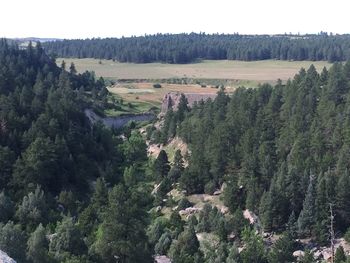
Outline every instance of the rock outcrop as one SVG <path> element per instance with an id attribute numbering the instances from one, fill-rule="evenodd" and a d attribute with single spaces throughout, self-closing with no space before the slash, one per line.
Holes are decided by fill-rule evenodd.
<path id="1" fill-rule="evenodd" d="M 0 250 L 0 263 L 16 263 L 16 261 L 11 258 L 4 252 Z"/>
<path id="2" fill-rule="evenodd" d="M 156 114 L 150 113 L 132 114 L 124 115 L 116 117 L 107 117 L 103 118 L 97 115 L 93 110 L 89 109 L 85 109 L 84 113 L 87 116 L 91 123 L 95 123 L 99 121 L 100 121 L 106 126 L 112 128 L 120 128 L 127 124 L 130 121 L 147 121 L 152 120 L 157 117 L 154 115 Z"/>
<path id="3" fill-rule="evenodd" d="M 180 100 L 181 94 L 184 94 L 187 99 L 188 103 L 188 106 L 191 107 L 193 106 L 194 102 L 205 101 L 209 99 L 216 99 L 214 98 L 218 95 L 217 94 L 207 93 L 184 93 L 174 92 L 170 92 L 166 94 L 165 95 L 163 99 L 161 109 L 161 113 L 165 113 L 171 108 L 175 111 L 178 107 Z"/>
<path id="4" fill-rule="evenodd" d="M 171 259 L 164 255 L 160 255 L 162 256 L 156 256 L 155 258 L 155 262 L 158 263 L 171 263 Z"/>

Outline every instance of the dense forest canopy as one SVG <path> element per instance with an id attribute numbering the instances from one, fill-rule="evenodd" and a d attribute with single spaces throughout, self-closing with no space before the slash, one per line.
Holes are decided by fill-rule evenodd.
<path id="1" fill-rule="evenodd" d="M 228 34 L 218 34 L 192 33 L 190 34 L 165 34 L 149 35 L 138 37 L 109 38 L 101 39 L 69 40 L 55 41 L 43 43 L 45 50 L 50 54 L 60 57 L 111 59 L 122 62 L 145 63 L 155 62 L 174 63 L 186 63 L 193 62 L 200 59 L 212 59 L 217 60 L 222 59 L 252 61 L 257 60 L 273 59 L 282 60 L 306 60 L 317 61 L 321 60 L 333 62 L 336 61 L 344 61 L 350 59 L 350 35 L 329 35 L 325 33 L 314 35 L 250 35 Z"/>
<path id="2" fill-rule="evenodd" d="M 0 40 L 0 249 L 20 263 L 27 262 L 114 262 L 114 256 L 118 254 L 122 262 L 141 262 L 140 258 L 151 263 L 151 256 L 146 235 L 147 217 L 146 211 L 151 203 L 147 197 L 148 190 L 136 180 L 123 180 L 123 172 L 131 165 L 132 177 L 140 175 L 147 160 L 145 143 L 138 133 L 130 133 L 125 142 L 118 138 L 115 133 L 99 124 L 91 126 L 83 110 L 88 107 L 101 107 L 105 101 L 106 89 L 102 79 L 95 80 L 93 73 L 76 74 L 74 65 L 57 67 L 55 61 L 47 56 L 39 43 L 35 48 L 30 44 L 26 50 L 21 50 L 14 45 L 10 45 L 4 40 Z M 116 242 L 115 246 L 106 246 L 110 241 Z"/>
<path id="3" fill-rule="evenodd" d="M 320 244 L 327 244 L 329 236 L 329 211 L 331 203 L 334 210 L 336 232 L 343 233 L 350 227 L 350 196 L 349 192 L 350 180 L 349 170 L 350 166 L 350 62 L 343 65 L 339 63 L 333 65 L 328 72 L 325 68 L 320 75 L 312 65 L 307 71 L 303 69 L 285 85 L 279 83 L 273 87 L 267 84 L 255 89 L 240 88 L 230 97 L 222 90 L 215 99 L 195 104 L 191 110 L 184 106 L 186 102 L 185 96 L 177 111 L 169 110 L 165 117 L 163 129 L 150 131 L 150 136 L 154 141 L 164 143 L 174 136 L 180 136 L 190 146 L 189 166 L 178 176 L 176 180 L 187 193 L 212 193 L 224 183 L 228 186 L 224 189 L 224 202 L 232 212 L 247 208 L 259 215 L 265 231 L 285 231 L 292 217 L 298 237 L 313 237 Z"/>

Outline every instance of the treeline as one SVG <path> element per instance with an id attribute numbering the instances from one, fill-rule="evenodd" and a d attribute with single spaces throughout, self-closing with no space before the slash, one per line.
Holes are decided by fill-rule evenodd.
<path id="1" fill-rule="evenodd" d="M 331 204 L 335 217 L 336 233 L 345 233 L 350 226 L 350 195 L 348 190 L 350 186 L 350 117 L 350 62 L 344 64 L 335 64 L 328 70 L 324 69 L 320 75 L 312 65 L 307 71 L 303 69 L 285 85 L 279 83 L 273 87 L 267 84 L 255 89 L 240 88 L 232 96 L 228 96 L 222 89 L 214 101 L 196 103 L 191 110 L 186 107 L 186 97 L 182 97 L 179 110 L 175 112 L 171 110 L 166 113 L 162 130 L 149 130 L 149 137 L 155 141 L 163 143 L 176 135 L 181 137 L 189 145 L 191 153 L 188 159 L 189 164 L 177 178 L 177 182 L 188 194 L 205 192 L 211 194 L 225 183 L 224 201 L 232 213 L 247 208 L 260 216 L 264 231 L 282 232 L 289 226 L 294 236 L 305 237 L 312 237 L 320 244 L 327 244 L 330 219 L 329 209 Z"/>
<path id="2" fill-rule="evenodd" d="M 323 33 L 316 35 L 268 35 L 210 34 L 200 33 L 201 34 L 192 33 L 190 34 L 165 34 L 149 35 L 138 37 L 132 37 L 97 39 L 73 40 L 68 40 L 48 42 L 42 43 L 48 53 L 60 57 L 83 58 L 110 59 L 122 62 L 145 63 L 155 62 L 174 63 L 188 63 L 203 59 L 212 59 L 217 60 L 221 59 L 250 61 L 270 59 L 285 60 L 306 60 L 317 61 L 321 60 L 333 62 L 336 61 L 344 61 L 350 59 L 350 35 L 330 35 Z"/>

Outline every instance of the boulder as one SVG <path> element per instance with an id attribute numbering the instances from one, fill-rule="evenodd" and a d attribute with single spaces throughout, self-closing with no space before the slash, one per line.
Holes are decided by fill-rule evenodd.
<path id="1" fill-rule="evenodd" d="M 225 206 L 223 206 L 220 208 L 220 212 L 223 214 L 227 214 L 229 212 L 229 208 Z"/>
<path id="2" fill-rule="evenodd" d="M 304 251 L 300 250 L 295 251 L 293 252 L 293 256 L 299 259 L 303 257 L 304 257 L 305 254 Z"/>
<path id="3" fill-rule="evenodd" d="M 0 263 L 16 263 L 16 261 L 11 258 L 4 252 L 0 250 Z"/>
<path id="4" fill-rule="evenodd" d="M 162 256 L 156 256 L 155 258 L 155 262 L 158 263 L 171 263 L 171 259 L 164 255 L 160 255 Z"/>
<path id="5" fill-rule="evenodd" d="M 194 207 L 193 207 L 189 207 L 187 208 L 179 211 L 179 215 L 183 216 L 188 215 L 190 215 L 198 212 L 202 209 Z"/>
<path id="6" fill-rule="evenodd" d="M 314 253 L 314 259 L 318 260 L 322 258 L 323 256 L 322 257 L 322 252 L 320 250 L 316 250 Z"/>
<path id="7" fill-rule="evenodd" d="M 213 194 L 214 196 L 219 195 L 222 193 L 221 190 L 216 190 Z"/>
<path id="8" fill-rule="evenodd" d="M 258 218 L 254 213 L 247 209 L 245 210 L 244 210 L 243 214 L 244 218 L 248 220 L 251 223 L 249 224 L 254 224 L 258 223 Z"/>
<path id="9" fill-rule="evenodd" d="M 175 111 L 176 111 L 180 102 L 181 94 L 180 92 L 170 92 L 166 94 L 165 94 L 162 101 L 161 109 L 161 113 L 164 114 L 171 108 Z M 216 93 L 183 93 L 185 96 L 188 102 L 188 107 L 192 107 L 195 102 L 206 101 L 210 99 L 214 100 L 217 95 Z"/>
<path id="10" fill-rule="evenodd" d="M 323 249 L 321 252 L 322 255 L 324 260 L 326 261 L 330 261 L 332 258 L 332 253 L 330 248 L 325 248 L 327 249 Z"/>

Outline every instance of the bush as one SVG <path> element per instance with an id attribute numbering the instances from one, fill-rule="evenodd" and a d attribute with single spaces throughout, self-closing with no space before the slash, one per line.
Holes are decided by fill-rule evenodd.
<path id="1" fill-rule="evenodd" d="M 157 83 L 153 85 L 153 88 L 161 88 L 162 87 L 161 84 Z"/>
<path id="2" fill-rule="evenodd" d="M 184 198 L 181 199 L 178 204 L 178 210 L 183 210 L 187 208 L 192 206 L 192 204 L 188 199 L 184 197 Z"/>
<path id="3" fill-rule="evenodd" d="M 349 244 L 350 242 L 350 227 L 349 227 L 345 234 L 344 238 Z"/>
<path id="4" fill-rule="evenodd" d="M 164 232 L 166 233 L 163 233 L 161 237 L 160 237 L 158 242 L 155 246 L 155 250 L 156 254 L 160 255 L 164 255 L 167 254 L 168 251 L 172 242 L 172 238 L 170 233 L 168 232 Z"/>
<path id="5" fill-rule="evenodd" d="M 207 194 L 211 195 L 215 192 L 216 188 L 215 183 L 211 181 L 207 183 L 204 188 L 204 192 Z"/>

